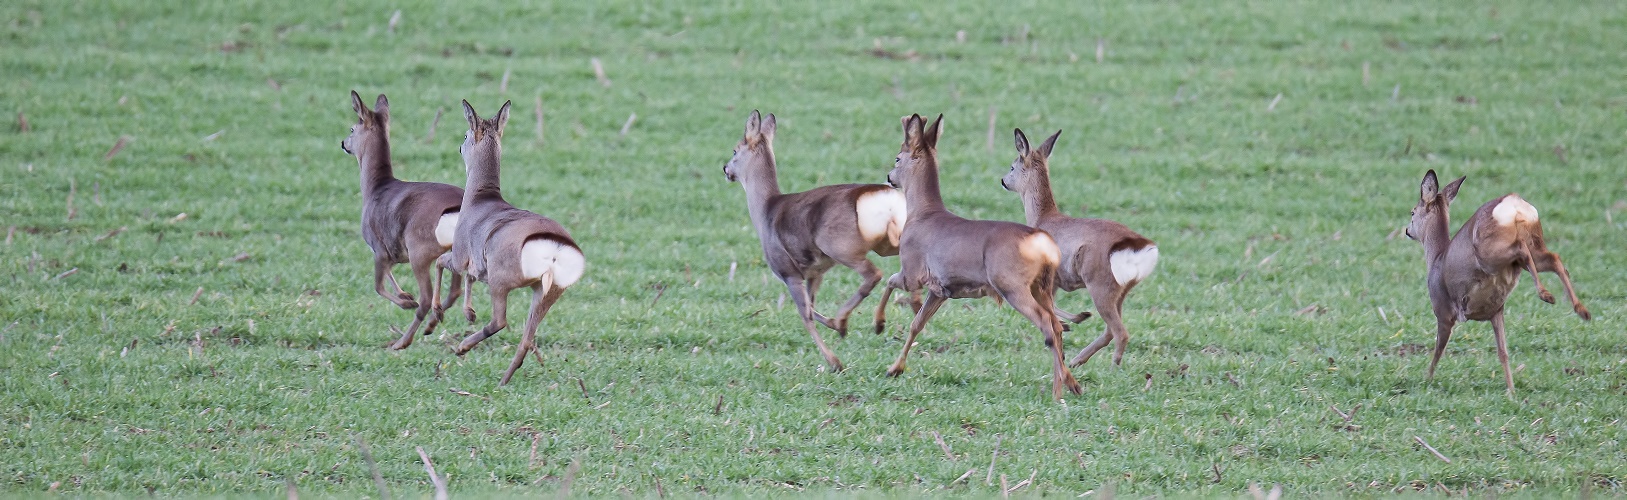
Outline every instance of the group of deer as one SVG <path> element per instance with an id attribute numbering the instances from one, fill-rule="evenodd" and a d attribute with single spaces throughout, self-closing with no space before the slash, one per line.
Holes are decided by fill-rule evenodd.
<path id="1" fill-rule="evenodd" d="M 541 321 L 565 290 L 580 279 L 585 269 L 584 255 L 564 227 L 552 219 L 514 207 L 503 199 L 500 180 L 501 137 L 509 116 L 510 104 L 506 102 L 492 119 L 481 119 L 466 100 L 461 104 L 470 127 L 459 150 L 466 168 L 465 188 L 439 183 L 402 181 L 394 177 L 388 139 L 389 109 L 386 97 L 380 94 L 370 110 L 355 91 L 351 91 L 352 105 L 359 119 L 340 147 L 359 160 L 363 201 L 362 236 L 374 253 L 374 284 L 376 292 L 401 308 L 415 310 L 414 321 L 390 349 L 403 349 L 411 345 L 421 324 L 427 336 L 461 294 L 467 319 L 473 324 L 476 317 L 465 292 L 476 280 L 488 284 L 493 312 L 489 324 L 466 338 L 453 351 L 460 356 L 506 327 L 507 295 L 517 288 L 530 287 L 533 295 L 520 346 L 499 385 L 507 384 L 535 344 L 535 333 Z M 403 263 L 410 264 L 421 296 L 419 301 L 399 287 L 390 272 L 393 265 Z M 443 270 L 453 273 L 445 299 L 437 301 Z"/>
<path id="2" fill-rule="evenodd" d="M 1082 393 L 1069 368 L 1081 365 L 1112 341 L 1114 365 L 1120 364 L 1129 338 L 1121 309 L 1130 290 L 1151 275 L 1159 256 L 1155 242 L 1112 220 L 1068 217 L 1059 210 L 1051 188 L 1049 160 L 1060 131 L 1034 148 L 1020 129 L 1013 131 L 1017 155 L 1000 184 L 1021 197 L 1027 223 L 964 219 L 947 210 L 940 194 L 937 147 L 942 131 L 942 115 L 928 125 L 920 114 L 902 118 L 904 139 L 886 184 L 843 184 L 786 194 L 779 190 L 773 146 L 777 118 L 753 110 L 723 174 L 745 188 L 749 213 L 770 270 L 784 282 L 808 333 L 831 370 L 845 368 L 820 335 L 816 323 L 846 336 L 849 316 L 882 281 L 883 274 L 867 255 L 899 256 L 901 271 L 888 278 L 874 320 L 875 332 L 883 332 L 889 295 L 897 288 L 909 293 L 915 314 L 899 356 L 886 373 L 900 376 L 916 337 L 944 302 L 952 298 L 992 297 L 1009 304 L 1039 329 L 1053 357 L 1053 398 L 1061 398 L 1063 390 Z M 585 258 L 564 227 L 551 219 L 513 207 L 502 197 L 499 174 L 500 142 L 511 108 L 506 102 L 493 119 L 481 119 L 466 100 L 462 105 L 470 127 L 460 148 L 467 174 L 465 189 L 445 184 L 401 181 L 393 176 L 388 140 L 389 104 L 382 94 L 370 110 L 353 90 L 352 103 L 359 120 L 340 147 L 359 159 L 363 200 L 362 236 L 374 252 L 374 290 L 403 309 L 415 309 L 415 318 L 391 349 L 407 348 L 421 327 L 427 336 L 461 295 L 467 320 L 476 321 L 466 293 L 476 280 L 487 283 L 494 311 L 490 323 L 454 348 L 460 356 L 506 327 L 506 296 L 516 288 L 531 287 L 534 295 L 520 344 L 500 384 L 507 383 L 535 345 L 535 331 L 555 301 L 584 274 Z M 1441 188 L 1430 170 L 1406 233 L 1424 244 L 1438 331 L 1430 379 L 1455 323 L 1465 320 L 1491 321 L 1509 392 L 1513 391 L 1502 318 L 1503 305 L 1521 272 L 1557 272 L 1578 316 L 1589 319 L 1558 256 L 1546 250 L 1535 208 L 1512 193 L 1483 205 L 1454 237 L 1448 237 L 1447 207 L 1464 179 Z M 1064 362 L 1061 319 L 1080 324 L 1092 314 L 1064 312 L 1053 303 L 1057 290 L 1086 289 L 1105 325 L 1103 333 L 1069 361 Z M 856 271 L 864 281 L 832 318 L 815 311 L 815 297 L 825 272 L 838 263 Z M 402 290 L 389 271 L 397 263 L 410 263 L 423 301 Z M 446 297 L 437 299 L 444 270 L 453 275 Z M 1553 303 L 1553 296 L 1536 281 L 1542 300 Z"/>

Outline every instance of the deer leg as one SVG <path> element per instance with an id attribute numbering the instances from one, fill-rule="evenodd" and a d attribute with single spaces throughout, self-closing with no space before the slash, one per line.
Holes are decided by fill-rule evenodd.
<path id="1" fill-rule="evenodd" d="M 415 309 L 418 305 L 411 295 L 402 291 L 396 286 L 397 294 L 393 295 L 385 290 L 384 283 L 387 277 L 392 286 L 396 285 L 390 270 L 393 265 L 380 258 L 375 258 L 375 291 L 380 295 L 403 309 Z"/>
<path id="2" fill-rule="evenodd" d="M 813 320 L 819 324 L 837 331 L 845 338 L 845 327 L 838 329 L 837 325 L 829 318 L 821 314 L 817 310 L 817 292 L 823 280 L 823 270 L 815 270 L 807 270 L 805 282 L 808 294 L 808 308 Z"/>
<path id="3" fill-rule="evenodd" d="M 430 267 L 435 263 L 434 259 L 421 259 L 411 263 L 413 274 L 417 281 L 420 293 L 425 295 L 425 300 L 417 304 L 414 319 L 400 339 L 399 339 L 389 347 L 394 350 L 405 349 L 411 345 L 415 338 L 418 328 L 423 325 L 427 316 L 431 316 L 431 311 L 435 306 L 435 295 L 438 289 L 431 279 Z M 426 331 L 433 328 L 431 325 Z"/>
<path id="4" fill-rule="evenodd" d="M 489 286 L 493 310 L 491 320 L 483 329 L 468 337 L 454 349 L 454 353 L 461 356 L 471 350 L 482 341 L 506 328 L 506 313 L 507 309 L 506 301 L 509 290 L 498 291 L 496 287 Z"/>
<path id="5" fill-rule="evenodd" d="M 1524 254 L 1524 261 L 1526 269 L 1530 274 L 1534 284 L 1539 293 L 1539 299 L 1550 304 L 1555 304 L 1555 298 L 1541 283 L 1534 257 L 1530 247 L 1529 238 L 1521 237 L 1519 240 L 1521 248 Z"/>
<path id="6" fill-rule="evenodd" d="M 1041 331 L 1045 338 L 1045 342 L 1051 351 L 1053 360 L 1053 400 L 1061 399 L 1064 387 L 1074 394 L 1082 394 L 1082 388 L 1064 362 L 1063 343 L 1060 328 L 1060 322 L 1051 309 L 1041 305 L 1039 300 L 1032 296 L 1020 294 L 1001 294 L 1012 307 L 1022 314 Z"/>
<path id="7" fill-rule="evenodd" d="M 444 318 L 444 312 L 456 303 L 458 296 L 462 294 L 461 279 L 454 271 L 448 292 L 437 304 L 432 310 L 422 335 L 427 337 L 432 334 L 435 329 Z M 444 275 L 447 269 L 437 263 L 436 268 L 436 282 L 433 287 L 438 295 L 441 288 Z"/>
<path id="8" fill-rule="evenodd" d="M 534 286 L 533 291 L 532 301 L 523 332 L 521 343 L 509 367 L 501 379 L 499 386 L 506 385 L 525 360 L 525 356 L 535 349 L 535 342 L 536 330 L 554 303 L 563 294 L 564 288 L 552 288 L 550 275 L 545 281 Z"/>
<path id="9" fill-rule="evenodd" d="M 1123 303 L 1129 292 L 1130 288 L 1134 286 L 1134 281 L 1113 291 L 1110 300 L 1110 308 L 1113 313 L 1113 319 L 1108 326 L 1113 330 L 1115 342 L 1115 350 L 1113 360 L 1115 366 L 1121 365 L 1122 358 L 1127 346 L 1129 336 L 1128 331 L 1123 322 Z M 1107 317 L 1104 313 L 1103 317 L 1105 323 Z"/>
<path id="10" fill-rule="evenodd" d="M 1121 302 L 1114 300 L 1115 291 L 1120 287 L 1104 285 L 1088 286 L 1088 290 L 1104 324 L 1104 329 L 1102 335 L 1085 347 L 1069 362 L 1069 366 L 1079 366 L 1084 364 L 1098 351 L 1106 346 L 1109 342 L 1118 341 L 1122 330 L 1123 340 L 1115 343 L 1114 365 L 1118 366 L 1121 362 L 1123 349 L 1122 345 L 1127 344 L 1128 334 L 1124 331 L 1119 309 L 1115 306 Z"/>
<path id="11" fill-rule="evenodd" d="M 1557 254 L 1551 252 L 1543 251 L 1533 255 L 1534 269 L 1542 271 L 1553 272 L 1558 275 L 1576 314 L 1585 320 L 1591 321 L 1591 315 L 1585 306 L 1581 303 L 1574 290 L 1574 286 L 1566 268 Z M 1534 277 L 1536 271 L 1531 271 Z"/>
<path id="12" fill-rule="evenodd" d="M 472 305 L 472 300 L 474 281 L 472 274 L 462 274 L 462 279 L 464 283 L 463 309 L 465 317 L 470 324 L 477 324 L 477 319 L 475 311 Z"/>
<path id="13" fill-rule="evenodd" d="M 392 272 L 387 271 L 386 276 L 387 280 L 397 296 L 409 300 L 415 300 L 414 296 L 400 287 Z"/>
<path id="14" fill-rule="evenodd" d="M 925 301 L 921 308 L 912 321 L 901 353 L 895 363 L 890 366 L 887 372 L 887 376 L 896 377 L 902 374 L 906 368 L 906 359 L 915 342 L 916 337 L 922 330 L 927 322 L 948 298 L 932 293 L 928 293 Z"/>
<path id="15" fill-rule="evenodd" d="M 890 278 L 889 281 L 883 288 L 880 298 L 880 303 L 877 307 L 874 320 L 874 332 L 879 335 L 885 331 L 886 312 L 890 297 L 895 287 Z"/>
<path id="16" fill-rule="evenodd" d="M 1503 313 L 1500 311 L 1489 319 L 1494 331 L 1494 336 L 1497 352 L 1504 376 L 1507 389 L 1507 394 L 1510 399 L 1514 399 L 1514 384 L 1509 365 L 1509 359 L 1504 322 Z"/>
<path id="17" fill-rule="evenodd" d="M 1437 341 L 1427 373 L 1426 380 L 1432 380 L 1437 364 L 1443 353 L 1446 345 L 1451 335 L 1455 322 L 1449 319 L 1445 319 L 1437 318 Z"/>
<path id="18" fill-rule="evenodd" d="M 846 337 L 848 320 L 851 314 L 873 290 L 881 282 L 882 276 L 881 270 L 867 259 L 861 256 L 861 260 L 851 265 L 847 262 L 840 262 L 859 273 L 864 281 L 852 297 L 842 305 L 837 314 L 832 320 L 833 327 L 841 336 Z"/>
<path id="19" fill-rule="evenodd" d="M 805 281 L 798 278 L 787 278 L 785 282 L 796 306 L 799 314 L 808 332 L 826 363 L 833 371 L 840 372 L 845 368 L 838 358 L 828 347 L 819 334 L 815 325 L 814 315 L 811 304 L 812 300 Z"/>

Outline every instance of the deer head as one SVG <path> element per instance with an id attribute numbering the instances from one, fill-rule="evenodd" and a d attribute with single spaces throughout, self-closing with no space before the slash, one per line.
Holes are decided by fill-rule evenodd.
<path id="1" fill-rule="evenodd" d="M 926 186 L 912 186 L 912 180 L 917 179 L 927 170 L 936 168 L 936 146 L 941 135 L 943 115 L 940 114 L 930 126 L 925 126 L 924 118 L 916 113 L 910 116 L 901 118 L 905 139 L 901 145 L 900 153 L 895 157 L 895 166 L 888 174 L 888 184 L 905 191 L 907 197 L 911 191 L 926 188 Z"/>
<path id="2" fill-rule="evenodd" d="M 1449 205 L 1455 198 L 1466 177 L 1461 177 L 1449 184 L 1443 190 L 1439 185 L 1436 173 L 1432 169 L 1427 172 L 1421 184 L 1420 198 L 1411 213 L 1411 219 L 1405 231 L 1406 236 L 1414 240 L 1429 244 L 1426 239 L 1444 238 L 1448 232 Z M 1440 243 L 1443 248 L 1446 240 L 1442 239 Z"/>
<path id="3" fill-rule="evenodd" d="M 358 117 L 358 122 L 351 127 L 351 133 L 341 143 L 341 149 L 355 157 L 376 146 L 387 146 L 388 134 L 389 110 L 386 96 L 382 93 L 377 97 L 374 109 L 369 110 L 362 100 L 358 93 L 352 90 L 351 95 L 353 108 Z"/>
<path id="4" fill-rule="evenodd" d="M 1036 149 L 1031 149 L 1027 137 L 1020 129 L 1014 129 L 1014 138 L 1018 156 L 1013 162 L 1010 170 L 1001 180 L 1002 187 L 1009 191 L 1023 193 L 1029 191 L 1030 186 L 1039 186 L 1038 182 L 1044 182 L 1048 192 L 1049 184 L 1048 159 L 1061 132 L 1060 130 L 1048 138 Z"/>
<path id="5" fill-rule="evenodd" d="M 511 101 L 506 101 L 493 119 L 481 119 L 466 99 L 461 103 L 470 128 L 466 133 L 465 140 L 460 147 L 460 154 L 465 160 L 466 168 L 474 168 L 479 162 L 471 162 L 471 156 L 482 153 L 489 154 L 493 157 L 500 157 L 500 140 L 509 117 Z"/>
<path id="6" fill-rule="evenodd" d="M 727 181 L 744 183 L 747 176 L 754 176 L 761 165 L 772 166 L 774 157 L 772 143 L 777 125 L 775 115 L 771 114 L 764 118 L 754 109 L 746 122 L 744 135 L 734 148 L 732 158 L 722 167 Z"/>

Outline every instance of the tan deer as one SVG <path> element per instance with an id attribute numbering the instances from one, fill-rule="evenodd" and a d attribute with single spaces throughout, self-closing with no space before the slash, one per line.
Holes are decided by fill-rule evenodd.
<path id="1" fill-rule="evenodd" d="M 722 171 L 728 180 L 743 185 L 750 215 L 770 270 L 784 283 L 810 336 L 831 370 L 840 371 L 844 366 L 826 345 L 813 323 L 817 322 L 845 336 L 849 316 L 884 278 L 879 268 L 866 257 L 871 251 L 881 256 L 896 255 L 906 216 L 904 196 L 889 186 L 873 184 L 845 184 L 820 187 L 800 193 L 782 194 L 778 185 L 773 143 L 777 118 L 771 113 L 765 119 L 754 109 L 746 121 L 745 132 Z M 827 318 L 815 310 L 816 295 L 825 272 L 838 263 L 857 271 L 864 281 L 852 297 L 843 304 L 835 316 Z M 884 300 L 877 310 L 876 331 L 882 331 L 886 304 Z"/>
<path id="2" fill-rule="evenodd" d="M 947 210 L 941 198 L 936 147 L 941 136 L 941 114 L 928 128 L 919 114 L 903 118 L 904 141 L 888 176 L 889 183 L 903 190 L 909 211 L 900 246 L 901 271 L 889 279 L 889 287 L 913 291 L 926 289 L 926 299 L 911 323 L 901 354 L 886 373 L 895 377 L 905 372 L 907 356 L 921 330 L 946 299 L 994 296 L 1003 299 L 1040 330 L 1053 356 L 1053 398 L 1060 398 L 1064 388 L 1078 395 L 1082 389 L 1064 362 L 1061 324 L 1054 312 L 1055 275 L 1061 260 L 1060 249 L 1050 235 L 1041 230 L 1013 222 L 963 219 Z"/>
<path id="3" fill-rule="evenodd" d="M 403 349 L 410 346 L 420 325 L 424 324 L 424 335 L 430 334 L 441 319 L 442 313 L 461 293 L 460 281 L 455 279 L 443 305 L 435 308 L 435 298 L 440 284 L 431 282 L 432 271 L 441 255 L 451 248 L 453 235 L 458 224 L 463 190 L 455 186 L 440 183 L 403 181 L 394 177 L 389 144 L 389 108 L 386 96 L 380 93 L 373 108 L 369 110 L 355 90 L 350 92 L 353 108 L 359 119 L 341 144 L 341 148 L 358 159 L 363 200 L 362 217 L 362 237 L 374 253 L 374 284 L 376 292 L 401 308 L 416 310 L 414 320 L 401 337 L 390 345 L 390 349 Z M 398 285 L 391 271 L 394 264 L 409 263 L 423 300 L 419 301 Z M 392 290 L 385 290 L 387 280 Z"/>
<path id="4" fill-rule="evenodd" d="M 1003 188 L 1021 194 L 1027 224 L 1050 233 L 1061 249 L 1062 258 L 1057 278 L 1058 287 L 1067 292 L 1086 288 L 1105 325 L 1104 332 L 1070 361 L 1070 366 L 1083 365 L 1095 353 L 1112 341 L 1114 345 L 1113 364 L 1120 365 L 1129 336 L 1122 317 L 1123 302 L 1131 289 L 1150 275 L 1156 265 L 1159 254 L 1154 242 L 1133 231 L 1123 224 L 1105 219 L 1068 217 L 1059 210 L 1051 187 L 1048 161 L 1061 130 L 1046 139 L 1038 148 L 1031 148 L 1028 139 L 1020 129 L 1015 129 L 1014 136 L 1018 156 L 1001 182 Z M 1057 315 L 1077 324 L 1089 317 L 1089 313 L 1072 314 L 1056 309 Z"/>
<path id="5" fill-rule="evenodd" d="M 551 219 L 514 207 L 504 200 L 500 187 L 501 136 L 509 116 L 510 102 L 505 102 L 494 119 L 481 119 L 467 101 L 462 101 L 463 109 L 470 128 L 460 149 L 466 168 L 467 180 L 461 204 L 463 214 L 454 237 L 450 265 L 469 279 L 487 283 L 492 304 L 492 318 L 485 327 L 463 340 L 454 352 L 462 356 L 482 341 L 506 328 L 507 296 L 515 288 L 530 287 L 533 294 L 521 341 L 499 385 L 506 385 L 535 345 L 535 333 L 540 323 L 567 288 L 579 280 L 585 271 L 585 256 L 563 226 Z"/>
<path id="6" fill-rule="evenodd" d="M 1405 235 L 1422 243 L 1428 271 L 1428 290 L 1437 322 L 1437 339 L 1427 376 L 1430 380 L 1456 323 L 1469 320 L 1490 322 L 1509 397 L 1513 397 L 1514 385 L 1510 370 L 1503 314 L 1506 300 L 1524 270 L 1530 273 L 1543 301 L 1554 304 L 1554 296 L 1540 283 L 1539 272 L 1553 272 L 1558 275 L 1576 314 L 1587 321 L 1592 317 L 1577 297 L 1568 273 L 1558 256 L 1546 248 L 1536 208 L 1515 194 L 1498 197 L 1479 207 L 1454 236 L 1449 236 L 1448 209 L 1465 178 L 1461 177 L 1441 189 L 1435 171 L 1429 170 L 1422 181 L 1420 198 L 1412 213 Z"/>

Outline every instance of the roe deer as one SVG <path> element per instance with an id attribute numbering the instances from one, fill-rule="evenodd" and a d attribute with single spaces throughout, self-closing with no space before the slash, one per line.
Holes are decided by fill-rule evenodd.
<path id="1" fill-rule="evenodd" d="M 1054 312 L 1055 275 L 1061 260 L 1060 249 L 1049 233 L 1014 222 L 964 219 L 948 211 L 941 198 L 936 146 L 941 135 L 942 114 L 927 128 L 921 115 L 902 118 L 905 139 L 887 180 L 904 191 L 909 211 L 900 246 L 901 271 L 889 279 L 888 287 L 913 291 L 925 288 L 927 297 L 912 322 L 901 353 L 887 373 L 895 377 L 905 372 L 907 356 L 918 334 L 946 299 L 992 296 L 1002 298 L 1040 330 L 1053 356 L 1053 398 L 1060 398 L 1064 388 L 1078 395 L 1082 389 L 1064 362 L 1061 324 Z"/>
<path id="2" fill-rule="evenodd" d="M 748 210 L 770 270 L 784 283 L 810 336 L 832 371 L 841 371 L 844 367 L 817 332 L 815 320 L 845 337 L 849 315 L 883 278 L 880 269 L 866 258 L 871 251 L 881 256 L 895 256 L 906 217 L 904 196 L 889 186 L 874 184 L 846 184 L 820 187 L 800 193 L 782 194 L 779 189 L 772 143 L 777 123 L 773 113 L 764 118 L 754 109 L 746 122 L 744 135 L 734 149 L 733 156 L 722 169 L 729 182 L 739 182 L 746 191 Z M 824 273 L 837 262 L 858 272 L 865 281 L 832 319 L 815 311 L 815 298 Z M 884 300 L 877 310 L 876 329 L 882 331 L 886 304 Z"/>
<path id="3" fill-rule="evenodd" d="M 1448 208 L 1466 177 L 1460 178 L 1441 188 L 1434 170 L 1429 170 L 1422 181 L 1420 198 L 1412 213 L 1405 235 L 1422 243 L 1428 270 L 1428 290 L 1437 322 L 1437 340 L 1426 378 L 1431 379 L 1455 324 L 1467 320 L 1490 321 L 1509 397 L 1513 397 L 1514 387 L 1509 364 L 1503 313 L 1506 299 L 1516 285 L 1522 270 L 1530 273 L 1543 301 L 1554 304 L 1555 298 L 1541 283 L 1537 272 L 1553 272 L 1558 275 L 1576 314 L 1587 321 L 1592 317 L 1577 297 L 1568 273 L 1558 256 L 1546 248 L 1536 208 L 1515 194 L 1498 197 L 1479 207 L 1454 236 L 1449 236 Z"/>
<path id="4" fill-rule="evenodd" d="M 506 385 L 535 344 L 535 333 L 541 321 L 565 290 L 580 279 L 586 269 L 584 255 L 563 226 L 553 220 L 512 206 L 503 198 L 500 187 L 501 136 L 509 116 L 510 103 L 506 101 L 494 119 L 481 119 L 465 99 L 462 103 L 470 128 L 459 150 L 466 167 L 467 180 L 461 206 L 463 215 L 454 238 L 450 263 L 470 281 L 477 280 L 487 283 L 492 303 L 492 318 L 484 328 L 466 338 L 454 351 L 458 355 L 465 354 L 485 339 L 506 328 L 507 295 L 518 287 L 531 287 L 533 295 L 522 338 L 509 367 L 499 382 Z"/>
<path id="5" fill-rule="evenodd" d="M 1048 160 L 1061 130 L 1046 139 L 1037 149 L 1030 148 L 1029 141 L 1019 128 L 1013 134 L 1018 156 L 1001 182 L 1003 188 L 1021 194 L 1027 224 L 1050 233 L 1061 249 L 1061 263 L 1057 275 L 1057 286 L 1066 292 L 1086 288 L 1105 325 L 1104 333 L 1070 361 L 1069 366 L 1082 365 L 1110 341 L 1114 342 L 1113 364 L 1120 365 L 1128 340 L 1128 331 L 1122 321 L 1123 302 L 1131 289 L 1151 274 L 1160 255 L 1155 243 L 1118 222 L 1102 219 L 1068 217 L 1059 210 L 1051 188 Z M 1057 309 L 1057 315 L 1076 323 L 1090 317 L 1088 312 L 1073 315 Z"/>
<path id="6" fill-rule="evenodd" d="M 424 324 L 424 335 L 430 334 L 441 319 L 441 313 L 455 301 L 461 290 L 458 279 L 454 281 L 443 305 L 434 307 L 440 284 L 431 282 L 431 271 L 438 258 L 451 247 L 453 235 L 458 224 L 463 190 L 455 186 L 439 183 L 402 181 L 394 178 L 388 139 L 389 111 L 386 95 L 380 94 L 370 111 L 355 90 L 350 93 L 354 110 L 360 120 L 351 129 L 350 135 L 341 142 L 341 149 L 359 159 L 362 198 L 362 236 L 374 254 L 374 286 L 377 293 L 404 309 L 416 309 L 414 321 L 400 338 L 390 345 L 390 349 L 403 349 L 411 345 L 420 324 Z M 394 264 L 409 263 L 423 298 L 421 302 L 400 288 L 391 272 Z M 385 289 L 384 281 L 390 282 L 393 294 Z"/>

